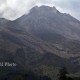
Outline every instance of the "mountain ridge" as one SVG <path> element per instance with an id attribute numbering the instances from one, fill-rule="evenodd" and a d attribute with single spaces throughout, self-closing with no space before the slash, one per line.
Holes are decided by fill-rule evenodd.
<path id="1" fill-rule="evenodd" d="M 8 21 L 2 20 L 3 22 L 4 23 L 0 23 L 0 51 L 2 58 L 0 58 L 1 59 L 2 59 L 5 61 L 7 58 L 4 59 L 4 53 L 7 57 L 8 56 L 7 53 L 14 58 L 11 59 L 23 67 L 25 63 L 26 67 L 27 65 L 31 65 L 32 63 L 37 65 L 45 63 L 45 65 L 48 65 L 51 61 L 51 65 L 50 66 L 60 67 L 66 65 L 67 65 L 67 69 L 69 64 L 71 66 L 69 69 L 70 71 L 70 68 L 73 72 L 75 68 L 76 70 L 74 71 L 77 71 L 79 69 L 80 63 L 80 43 L 80 37 L 79 33 L 80 29 L 80 22 L 71 16 L 67 14 L 60 13 L 56 8 L 52 8 L 47 6 L 43 6 L 41 7 L 34 7 L 30 12 L 28 15 L 25 15 L 18 19 L 14 21 Z M 74 64 L 74 68 L 72 70 L 71 68 Z M 59 66 L 58 63 L 61 63 Z M 54 10 L 54 11 L 51 10 L 55 9 Z M 49 59 L 48 57 L 49 55 Z M 52 59 L 51 57 L 52 55 Z M 11 60 L 10 58 L 9 60 Z M 1 22 L 1 19 L 0 21 Z M 3 52 L 4 51 L 6 52 Z"/>

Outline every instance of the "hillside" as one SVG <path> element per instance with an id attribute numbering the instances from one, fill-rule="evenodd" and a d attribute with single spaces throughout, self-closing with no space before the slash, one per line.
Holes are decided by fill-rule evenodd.
<path id="1" fill-rule="evenodd" d="M 14 62 L 18 64 L 18 65 L 15 69 L 19 68 L 22 69 L 26 69 L 26 67 L 33 68 L 38 68 L 41 66 L 45 66 L 51 68 L 49 67 L 58 68 L 65 66 L 67 67 L 69 71 L 76 71 L 74 72 L 80 71 L 80 35 L 80 21 L 77 20 L 70 15 L 65 13 L 64 14 L 59 12 L 55 7 L 51 7 L 45 6 L 37 7 L 37 6 L 33 8 L 28 15 L 25 15 L 18 19 L 14 21 L 9 21 L 4 19 L 0 19 L 0 61 L 6 62 L 4 61 L 13 62 Z"/>

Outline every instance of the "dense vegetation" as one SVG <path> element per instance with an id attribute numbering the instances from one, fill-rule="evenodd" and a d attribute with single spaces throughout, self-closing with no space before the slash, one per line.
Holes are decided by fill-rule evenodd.
<path id="1" fill-rule="evenodd" d="M 42 68 L 38 68 L 38 71 L 37 69 L 33 70 L 24 70 L 18 71 L 14 71 L 10 72 L 12 71 L 8 72 L 2 76 L 1 75 L 3 74 L 2 73 L 3 73 L 7 72 L 5 70 L 4 72 L 2 71 L 3 72 L 1 73 L 1 72 L 0 70 L 0 80 L 80 80 L 80 77 L 72 76 L 70 72 L 69 73 L 65 67 L 60 68 L 57 70 L 53 69 L 56 71 L 52 71 L 54 70 L 50 68 L 51 69 L 44 67 Z M 55 73 L 54 74 L 54 72 L 55 72 Z"/>

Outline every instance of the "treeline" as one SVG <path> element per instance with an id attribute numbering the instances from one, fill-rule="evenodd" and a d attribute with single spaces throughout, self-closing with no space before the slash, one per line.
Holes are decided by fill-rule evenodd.
<path id="1" fill-rule="evenodd" d="M 41 76 L 34 73 L 30 71 L 26 73 L 15 73 L 17 72 L 13 73 L 10 73 L 5 77 L 2 79 L 0 80 L 51 80 L 51 78 L 47 76 Z"/>
<path id="2" fill-rule="evenodd" d="M 10 73 L 5 76 L 3 77 L 5 78 L 1 79 L 0 80 L 55 80 L 53 79 L 52 79 L 48 76 L 35 74 L 35 73 L 31 71 L 27 71 L 25 74 L 25 72 L 21 73 L 20 72 L 16 73 L 18 72 Z M 57 80 L 80 80 L 80 78 L 75 77 L 75 78 L 70 77 L 69 74 L 69 73 L 65 67 L 64 67 L 59 70 L 59 74 L 56 76 L 59 77 L 55 79 Z"/>
<path id="3" fill-rule="evenodd" d="M 73 77 L 75 76 L 71 77 L 70 78 L 70 74 L 65 67 L 64 67 L 60 69 L 59 72 L 58 76 L 58 80 L 80 80 L 80 77 Z"/>
<path id="4" fill-rule="evenodd" d="M 59 72 L 59 80 L 73 80 L 73 78 L 66 76 L 70 73 L 68 73 L 66 68 L 64 67 L 60 69 Z"/>

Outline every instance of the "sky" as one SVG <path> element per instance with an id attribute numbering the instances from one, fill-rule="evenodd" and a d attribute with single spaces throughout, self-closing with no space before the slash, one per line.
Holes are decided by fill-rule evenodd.
<path id="1" fill-rule="evenodd" d="M 79 20 L 80 20 L 80 0 L 0 0 L 0 18 L 6 18 L 4 19 L 14 20 L 20 17 L 25 14 L 28 14 L 31 8 L 37 5 L 42 5 L 55 6 L 60 12 L 65 13 L 69 13 L 70 14 Z"/>

